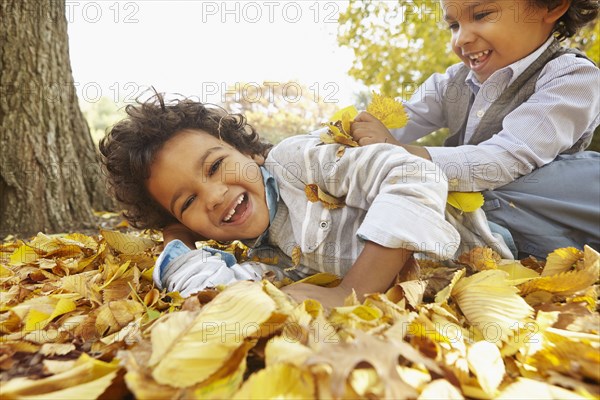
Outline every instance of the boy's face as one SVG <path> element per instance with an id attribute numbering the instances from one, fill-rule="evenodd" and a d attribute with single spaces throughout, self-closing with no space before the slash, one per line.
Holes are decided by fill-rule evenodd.
<path id="1" fill-rule="evenodd" d="M 441 0 L 444 17 L 452 33 L 451 45 L 454 51 L 474 73 L 481 84 L 489 78 L 492 73 L 521 59 L 533 52 L 547 40 L 551 33 L 556 19 L 556 11 L 550 12 L 546 9 L 531 4 L 529 0 Z"/>
<path id="2" fill-rule="evenodd" d="M 230 145 L 201 130 L 183 130 L 168 140 L 157 154 L 151 166 L 150 177 L 146 183 L 146 187 L 153 198 L 188 228 L 206 238 L 222 241 L 256 238 L 268 228 L 269 218 L 262 175 L 258 163 L 252 158 L 243 154 Z"/>

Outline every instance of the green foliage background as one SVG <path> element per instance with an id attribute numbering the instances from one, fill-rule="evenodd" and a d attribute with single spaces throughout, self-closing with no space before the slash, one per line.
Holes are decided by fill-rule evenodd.
<path id="1" fill-rule="evenodd" d="M 401 0 L 391 1 L 369 0 L 350 0 L 348 7 L 340 16 L 338 40 L 339 44 L 353 49 L 355 58 L 349 74 L 369 86 L 386 95 L 408 99 L 419 85 L 432 74 L 436 72 L 443 72 L 451 65 L 460 61 L 450 48 L 450 33 L 442 17 L 442 10 L 438 0 Z M 596 20 L 594 24 L 587 26 L 575 37 L 564 44 L 582 49 L 598 65 L 600 61 L 600 21 Z M 447 134 L 447 130 L 440 130 L 419 140 L 418 144 L 427 145 L 441 145 Z M 596 130 L 590 150 L 600 151 L 600 128 Z"/>

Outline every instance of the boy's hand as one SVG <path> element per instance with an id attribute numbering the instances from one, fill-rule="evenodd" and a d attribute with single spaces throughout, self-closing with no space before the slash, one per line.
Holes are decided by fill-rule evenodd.
<path id="1" fill-rule="evenodd" d="M 182 224 L 178 222 L 166 226 L 163 230 L 163 237 L 165 245 L 174 240 L 177 239 L 181 240 L 183 243 L 191 249 L 196 249 L 195 241 L 205 240 L 196 233 L 192 231 Z"/>
<path id="2" fill-rule="evenodd" d="M 319 301 L 325 309 L 330 309 L 334 307 L 340 307 L 344 305 L 344 300 L 351 294 L 351 290 L 347 290 L 341 286 L 331 288 L 327 288 L 311 284 L 303 283 L 296 283 L 283 287 L 281 290 L 291 296 L 295 301 L 299 303 L 307 299 L 313 299 Z"/>
<path id="3" fill-rule="evenodd" d="M 359 143 L 359 145 L 363 146 L 376 143 L 388 143 L 397 145 L 401 145 L 391 134 L 390 132 L 381 121 L 366 111 L 362 111 L 355 118 L 351 125 L 351 133 L 355 141 Z"/>
<path id="4" fill-rule="evenodd" d="M 402 147 L 410 153 L 428 160 L 431 160 L 431 156 L 425 147 L 403 144 L 396 140 L 382 122 L 366 111 L 361 111 L 354 120 L 351 126 L 351 133 L 355 141 L 362 146 L 378 143 L 390 143 Z"/>

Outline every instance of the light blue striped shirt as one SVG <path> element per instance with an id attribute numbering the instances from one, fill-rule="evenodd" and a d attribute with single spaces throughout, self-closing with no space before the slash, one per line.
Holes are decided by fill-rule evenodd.
<path id="1" fill-rule="evenodd" d="M 549 61 L 539 75 L 534 94 L 504 119 L 502 131 L 478 145 L 465 145 L 457 147 L 426 147 L 435 163 L 440 166 L 449 179 L 449 189 L 456 191 L 478 191 L 500 187 L 554 160 L 559 154 L 568 149 L 582 137 L 589 137 L 600 122 L 600 70 L 586 59 L 576 57 L 572 54 L 566 54 Z M 403 143 L 409 143 L 447 125 L 442 108 L 442 98 L 450 80 L 461 67 L 462 63 L 449 67 L 445 74 L 433 74 L 405 104 L 410 120 L 404 128 L 392 131 L 393 135 Z M 466 82 L 476 96 L 469 112 L 464 140 L 469 139 L 485 113 L 495 99 L 549 46 L 553 39 L 549 38 L 541 47 L 526 57 L 495 72 L 483 83 L 479 83 L 472 72 L 467 76 Z"/>

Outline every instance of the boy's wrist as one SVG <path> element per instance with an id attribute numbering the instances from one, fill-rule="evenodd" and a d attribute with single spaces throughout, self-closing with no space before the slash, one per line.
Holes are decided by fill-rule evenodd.
<path id="1" fill-rule="evenodd" d="M 172 241 L 177 239 L 180 240 L 187 246 L 191 249 L 196 249 L 195 242 L 201 239 L 196 233 L 190 230 L 181 223 L 175 223 L 167 226 L 163 230 L 163 239 L 165 245 Z"/>

